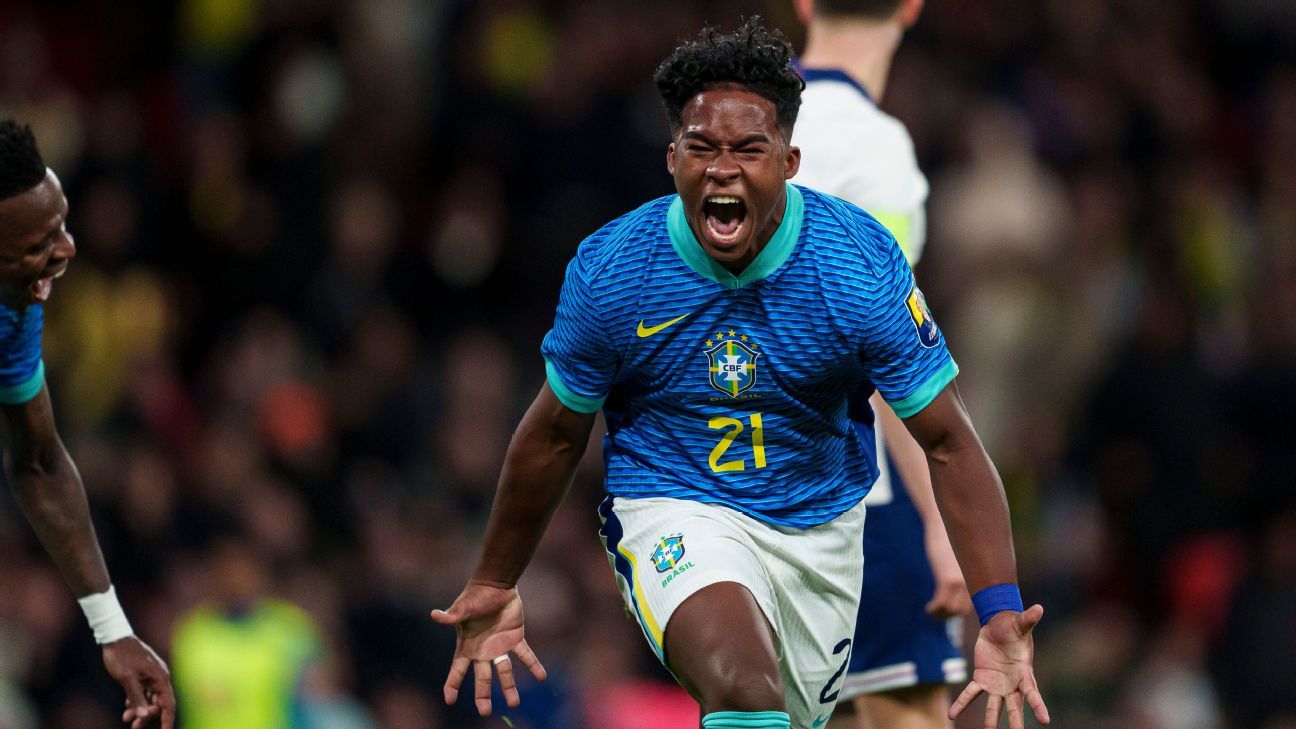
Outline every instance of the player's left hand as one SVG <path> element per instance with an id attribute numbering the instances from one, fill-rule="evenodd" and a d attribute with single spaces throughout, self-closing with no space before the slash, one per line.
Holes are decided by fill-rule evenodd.
<path id="1" fill-rule="evenodd" d="M 937 530 L 926 529 L 925 539 L 927 556 L 931 567 L 935 586 L 933 595 L 924 608 L 927 613 L 937 619 L 946 619 L 961 615 L 968 614 L 972 611 L 972 604 L 963 574 L 954 554 L 945 530 L 942 528 Z"/>
<path id="2" fill-rule="evenodd" d="M 954 720 L 983 690 L 987 695 L 984 729 L 995 729 L 998 725 L 1001 712 L 1006 703 L 1010 729 L 1024 729 L 1024 704 L 1029 704 L 1040 724 L 1049 724 L 1050 718 L 1033 673 L 1033 644 L 1032 631 L 1042 618 L 1044 608 L 1037 604 L 1023 612 L 1005 611 L 996 614 L 981 629 L 974 650 L 974 666 L 973 679 L 954 702 L 949 712 L 949 719 Z"/>
<path id="3" fill-rule="evenodd" d="M 172 729 L 175 718 L 175 701 L 168 668 L 163 660 L 147 645 L 134 636 L 130 636 L 102 646 L 102 654 L 105 667 L 110 675 L 122 686 L 126 694 L 125 710 L 122 715 L 122 721 L 128 723 L 131 729 L 159 726 L 163 729 Z"/>

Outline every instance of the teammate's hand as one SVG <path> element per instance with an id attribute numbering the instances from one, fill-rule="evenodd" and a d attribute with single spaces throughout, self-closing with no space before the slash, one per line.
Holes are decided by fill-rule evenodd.
<path id="1" fill-rule="evenodd" d="M 990 729 L 997 727 L 1002 709 L 1006 702 L 1010 729 L 1024 729 L 1024 704 L 1029 704 L 1040 724 L 1049 724 L 1050 718 L 1033 673 L 1033 643 L 1032 632 L 1042 617 L 1044 608 L 1037 604 L 1023 612 L 1005 611 L 995 614 L 981 630 L 975 646 L 973 680 L 956 699 L 949 712 L 949 718 L 953 720 L 983 691 L 988 693 L 984 727 Z"/>
<path id="2" fill-rule="evenodd" d="M 482 717 L 491 715 L 492 666 L 497 672 L 506 703 L 510 708 L 518 706 L 520 702 L 509 653 L 514 654 L 538 680 L 546 680 L 547 673 L 524 639 L 524 618 L 522 604 L 516 588 L 505 589 L 470 582 L 448 610 L 432 610 L 431 617 L 436 623 L 455 626 L 457 637 L 456 650 L 444 689 L 444 699 L 449 704 L 455 704 L 470 663 L 474 670 L 474 691 L 476 707 Z"/>
<path id="3" fill-rule="evenodd" d="M 110 675 L 122 686 L 126 693 L 125 710 L 122 715 L 122 721 L 128 723 L 131 729 L 141 729 L 159 726 L 163 729 L 172 729 L 175 718 L 175 700 L 168 669 L 164 661 L 147 645 L 133 635 L 102 646 L 102 654 L 105 667 Z"/>
<path id="4" fill-rule="evenodd" d="M 935 588 L 932 597 L 924 608 L 927 613 L 938 619 L 945 619 L 970 613 L 973 608 L 963 574 L 954 554 L 945 530 L 942 528 L 937 530 L 926 530 L 925 541 L 927 554 L 934 578 Z"/>

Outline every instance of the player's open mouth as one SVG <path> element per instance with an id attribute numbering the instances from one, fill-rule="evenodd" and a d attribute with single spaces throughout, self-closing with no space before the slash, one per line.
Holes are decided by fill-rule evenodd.
<path id="1" fill-rule="evenodd" d="M 52 290 L 54 280 L 61 277 L 66 271 L 66 265 L 62 269 L 51 275 L 38 279 L 31 285 L 30 290 L 32 299 L 37 302 L 43 302 L 47 300 Z"/>
<path id="2" fill-rule="evenodd" d="M 722 245 L 736 242 L 745 230 L 747 210 L 746 204 L 736 196 L 715 195 L 705 198 L 703 208 L 707 231 L 713 241 Z"/>

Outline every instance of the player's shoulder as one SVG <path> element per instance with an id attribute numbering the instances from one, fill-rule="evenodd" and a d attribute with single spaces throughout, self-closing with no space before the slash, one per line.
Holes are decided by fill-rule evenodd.
<path id="1" fill-rule="evenodd" d="M 666 240 L 666 219 L 670 204 L 678 196 L 670 195 L 652 200 L 614 219 L 586 238 L 578 247 L 574 262 L 584 278 L 593 279 L 616 273 L 620 270 L 631 270 L 642 263 L 639 259 L 646 255 L 651 246 L 642 245 L 647 241 Z"/>
<path id="2" fill-rule="evenodd" d="M 845 253 L 858 255 L 872 266 L 884 262 L 898 245 L 890 232 L 869 213 L 850 202 L 824 192 L 798 186 L 802 193 L 805 207 L 806 235 L 814 241 L 817 246 L 840 250 Z"/>

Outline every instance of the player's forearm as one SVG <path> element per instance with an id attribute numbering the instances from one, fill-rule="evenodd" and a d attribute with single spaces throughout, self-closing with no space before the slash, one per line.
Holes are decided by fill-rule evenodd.
<path id="1" fill-rule="evenodd" d="M 510 443 L 488 524 L 482 558 L 473 574 L 473 580 L 509 588 L 517 582 L 533 555 L 554 512 L 566 494 L 585 449 L 595 416 L 576 413 L 565 408 L 546 386 L 528 411 Z"/>
<path id="2" fill-rule="evenodd" d="M 83 486 L 74 466 L 62 446 L 48 456 L 14 463 L 9 474 L 15 499 L 23 511 L 41 543 L 77 597 L 104 592 L 110 587 L 109 577 L 91 520 Z"/>
<path id="3" fill-rule="evenodd" d="M 974 438 L 971 442 L 952 444 L 929 451 L 928 460 L 934 492 L 947 533 L 970 592 L 974 594 L 987 586 L 1017 582 L 1015 555 L 1007 504 L 998 475 L 980 442 Z"/>

